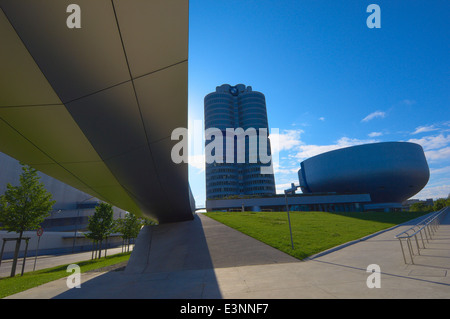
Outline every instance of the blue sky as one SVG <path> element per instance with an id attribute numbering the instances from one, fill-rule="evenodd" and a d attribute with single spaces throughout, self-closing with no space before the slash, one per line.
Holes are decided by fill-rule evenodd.
<path id="1" fill-rule="evenodd" d="M 279 193 L 292 182 L 298 184 L 297 171 L 302 160 L 332 149 L 371 142 L 398 141 L 411 141 L 421 144 L 425 151 L 431 174 L 429 184 L 415 197 L 420 199 L 446 197 L 450 192 L 450 31 L 448 24 L 449 0 L 399 0 L 393 1 L 315 0 L 279 1 L 251 0 L 190 0 L 189 61 L 189 107 L 190 151 L 191 159 L 189 172 L 191 187 L 198 206 L 203 206 L 205 199 L 205 183 L 204 166 L 199 159 L 203 156 L 201 136 L 203 121 L 203 97 L 222 84 L 246 84 L 265 95 L 270 129 L 278 129 L 279 153 L 279 164 L 275 172 L 275 180 Z M 379 5 L 381 12 L 381 28 L 367 28 L 366 19 L 371 13 L 366 12 L 367 6 L 373 3 Z"/>

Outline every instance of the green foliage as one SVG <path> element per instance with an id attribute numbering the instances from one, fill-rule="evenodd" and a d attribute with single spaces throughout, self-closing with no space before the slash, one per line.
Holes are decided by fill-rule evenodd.
<path id="1" fill-rule="evenodd" d="M 13 186 L 8 183 L 7 188 L 4 194 L 0 196 L 0 221 L 2 228 L 10 232 L 16 232 L 22 234 L 24 231 L 37 229 L 44 220 L 49 214 L 55 202 L 52 199 L 52 194 L 45 189 L 43 184 L 39 181 L 39 177 L 36 170 L 27 165 L 22 165 L 22 173 L 20 177 L 20 186 Z"/>
<path id="2" fill-rule="evenodd" d="M 434 211 L 437 211 L 447 206 L 450 206 L 450 200 L 449 198 L 445 199 L 443 198 L 441 198 L 436 200 L 435 199 L 433 207 Z"/>
<path id="3" fill-rule="evenodd" d="M 418 202 L 411 205 L 409 210 L 412 212 L 429 212 L 438 211 L 447 206 L 450 206 L 450 197 L 446 198 L 440 198 L 435 200 L 433 205 L 429 205 L 424 202 Z"/>
<path id="4" fill-rule="evenodd" d="M 1 228 L 11 232 L 20 233 L 16 243 L 11 271 L 11 277 L 15 276 L 17 261 L 23 234 L 23 231 L 37 229 L 40 225 L 49 214 L 55 202 L 52 199 L 52 194 L 45 189 L 43 184 L 39 181 L 39 177 L 36 170 L 27 165 L 22 165 L 22 173 L 20 177 L 20 186 L 13 186 L 8 182 L 7 189 L 4 194 L 0 196 L 0 220 Z"/>
<path id="5" fill-rule="evenodd" d="M 119 219 L 117 221 L 116 230 L 122 234 L 122 238 L 125 239 L 136 238 L 139 233 L 140 230 L 144 223 L 145 222 L 141 219 L 137 218 L 136 215 L 132 214 L 133 213 L 130 213 L 126 214 L 125 218 Z"/>
<path id="6" fill-rule="evenodd" d="M 113 212 L 112 205 L 105 203 L 101 203 L 95 207 L 95 211 L 94 215 L 89 217 L 88 222 L 88 226 L 87 228 L 89 232 L 85 234 L 86 237 L 95 241 L 102 241 L 108 237 L 114 230 L 115 223 L 113 217 Z"/>
<path id="7" fill-rule="evenodd" d="M 409 209 L 410 212 L 431 212 L 434 210 L 433 207 L 433 206 L 428 205 L 424 202 L 418 202 L 412 204 Z"/>

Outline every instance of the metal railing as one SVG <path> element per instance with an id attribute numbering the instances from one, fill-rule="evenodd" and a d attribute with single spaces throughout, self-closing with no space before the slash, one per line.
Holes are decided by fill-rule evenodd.
<path id="1" fill-rule="evenodd" d="M 410 256 L 411 264 L 414 264 L 414 255 L 420 255 L 420 250 L 426 248 L 426 243 L 428 244 L 437 230 L 443 219 L 447 213 L 450 209 L 450 207 L 446 207 L 432 214 L 415 225 L 404 231 L 395 236 L 395 238 L 399 239 L 400 244 L 404 260 L 406 264 L 408 263 L 406 257 L 404 246 L 406 245 L 408 251 Z"/>

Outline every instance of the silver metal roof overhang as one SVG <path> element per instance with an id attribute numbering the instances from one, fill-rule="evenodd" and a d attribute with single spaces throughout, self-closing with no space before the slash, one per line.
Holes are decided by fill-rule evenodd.
<path id="1" fill-rule="evenodd" d="M 69 29 L 66 23 L 68 17 L 67 8 L 74 1 L 58 0 L 0 0 L 0 151 L 34 167 L 44 173 L 125 210 L 141 215 L 158 219 L 160 223 L 190 220 L 195 206 L 189 187 L 187 164 L 174 164 L 171 158 L 171 149 L 178 141 L 171 141 L 172 129 L 187 126 L 188 32 L 188 0 L 79 0 L 75 2 L 81 9 L 81 28 Z"/>

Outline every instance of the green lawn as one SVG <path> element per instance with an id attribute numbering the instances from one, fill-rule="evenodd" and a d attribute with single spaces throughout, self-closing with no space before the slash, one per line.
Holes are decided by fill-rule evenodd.
<path id="1" fill-rule="evenodd" d="M 43 284 L 55 280 L 69 276 L 71 273 L 66 271 L 69 264 L 50 268 L 31 272 L 26 272 L 23 276 L 17 275 L 14 277 L 10 277 L 0 278 L 0 298 L 2 298 Z M 105 258 L 91 260 L 75 263 L 79 266 L 82 273 L 87 271 L 94 270 L 124 262 L 128 260 L 132 252 L 127 253 L 122 253 L 108 256 Z"/>
<path id="2" fill-rule="evenodd" d="M 294 249 L 292 251 L 287 212 L 212 212 L 205 215 L 229 226 L 299 259 L 303 259 L 310 256 L 347 242 L 358 239 L 423 215 L 423 212 L 358 212 L 348 213 L 308 212 L 290 212 L 290 216 L 294 245 Z"/>

